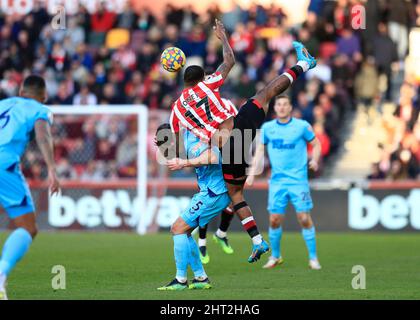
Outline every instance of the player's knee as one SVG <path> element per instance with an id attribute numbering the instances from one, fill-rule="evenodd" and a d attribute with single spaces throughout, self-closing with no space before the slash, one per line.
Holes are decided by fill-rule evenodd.
<path id="1" fill-rule="evenodd" d="M 312 221 L 310 215 L 305 213 L 306 214 L 299 214 L 298 217 L 299 224 L 304 228 L 311 228 L 312 226 Z"/>
<path id="2" fill-rule="evenodd" d="M 24 229 L 31 235 L 32 239 L 34 239 L 38 233 L 38 229 L 36 225 L 27 225 L 29 226 L 25 226 Z"/>
<path id="3" fill-rule="evenodd" d="M 179 232 L 179 227 L 177 223 L 176 222 L 172 224 L 171 227 L 170 232 L 174 235 L 178 234 Z"/>
<path id="4" fill-rule="evenodd" d="M 180 219 L 178 218 L 171 226 L 170 232 L 174 235 L 180 234 L 185 232 L 184 231 L 183 225 Z"/>
<path id="5" fill-rule="evenodd" d="M 277 215 L 271 215 L 270 218 L 270 227 L 273 228 L 277 228 L 281 226 L 281 217 Z"/>

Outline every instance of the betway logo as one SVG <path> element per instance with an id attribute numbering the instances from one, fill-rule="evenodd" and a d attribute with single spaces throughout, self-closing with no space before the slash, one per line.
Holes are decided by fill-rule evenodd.
<path id="1" fill-rule="evenodd" d="M 191 198 L 187 197 L 179 197 L 167 196 L 159 198 L 153 197 L 148 198 L 145 209 L 141 209 L 141 203 L 136 196 L 132 201 L 128 192 L 124 190 L 104 190 L 100 198 L 89 195 L 74 199 L 68 196 L 50 197 L 48 221 L 50 225 L 57 228 L 65 228 L 77 223 L 84 227 L 91 228 L 102 226 L 110 228 L 117 228 L 123 226 L 128 226 L 133 227 L 137 226 L 139 219 L 144 219 L 144 223 L 146 227 L 151 224 L 155 216 L 156 223 L 161 227 L 169 227 L 189 204 Z"/>
<path id="2" fill-rule="evenodd" d="M 375 196 L 363 194 L 363 189 L 355 188 L 349 191 L 349 212 L 348 221 L 350 228 L 361 230 L 368 230 L 380 223 L 384 228 L 392 230 L 398 230 L 410 226 L 415 229 L 420 230 L 420 189 L 412 189 L 407 199 L 399 195 L 390 195 L 379 201 Z"/>

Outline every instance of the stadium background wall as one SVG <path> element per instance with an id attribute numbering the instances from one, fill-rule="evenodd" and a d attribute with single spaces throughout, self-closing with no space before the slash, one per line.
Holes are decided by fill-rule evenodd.
<path id="1" fill-rule="evenodd" d="M 345 189 L 312 189 L 314 208 L 312 212 L 318 231 L 342 231 L 359 230 L 364 232 L 379 231 L 401 231 L 416 232 L 420 231 L 420 185 L 416 183 L 382 183 L 373 183 L 364 188 L 352 187 Z M 62 197 L 49 200 L 43 184 L 32 184 L 32 194 L 38 210 L 37 219 L 40 230 L 107 230 L 134 231 L 138 223 L 139 201 L 135 197 L 135 183 L 129 182 L 107 182 L 99 185 L 86 183 L 68 183 L 64 185 Z M 167 231 L 174 220 L 189 203 L 190 198 L 196 191 L 195 182 L 167 180 L 169 183 L 149 182 L 149 189 L 153 188 L 154 192 L 150 191 L 145 211 L 140 214 L 147 226 L 147 232 Z M 264 231 L 268 231 L 267 188 L 267 183 L 257 183 L 253 188 L 247 190 L 246 197 L 252 208 L 260 229 Z M 289 231 L 298 231 L 299 227 L 294 216 L 294 209 L 289 204 L 285 228 Z M 234 219 L 230 231 L 241 231 L 242 229 L 238 219 Z M 5 213 L 0 214 L 1 228 L 7 227 Z M 210 225 L 210 229 L 215 230 L 219 221 L 217 217 Z M 156 185 L 165 185 L 165 189 L 156 192 Z"/>

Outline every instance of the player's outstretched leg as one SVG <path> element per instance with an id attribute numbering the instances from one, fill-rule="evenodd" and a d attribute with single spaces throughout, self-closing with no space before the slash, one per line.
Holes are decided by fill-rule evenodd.
<path id="1" fill-rule="evenodd" d="M 294 41 L 293 45 L 296 52 L 298 63 L 294 66 L 287 70 L 282 74 L 278 76 L 271 81 L 251 99 L 257 100 L 267 115 L 269 103 L 274 97 L 280 94 L 289 88 L 292 83 L 302 74 L 310 69 L 314 68 L 317 63 L 316 59 L 310 55 L 308 51 L 301 42 Z"/>
<path id="2" fill-rule="evenodd" d="M 12 219 L 17 228 L 8 237 L 3 247 L 0 263 L 0 300 L 7 300 L 6 287 L 6 281 L 8 276 L 15 266 L 21 260 L 28 250 L 37 232 L 34 213 L 28 213 Z M 14 213 L 7 212 L 10 214 L 8 215 L 13 215 Z M 16 214 L 20 214 L 18 211 Z"/>
<path id="3" fill-rule="evenodd" d="M 251 254 L 248 259 L 248 262 L 251 263 L 255 262 L 260 259 L 261 255 L 268 251 L 269 251 L 269 246 L 262 236 L 259 232 L 255 221 L 250 208 L 244 199 L 243 194 L 243 184 L 233 184 L 226 181 L 226 183 L 233 205 L 233 209 L 236 213 L 241 221 L 242 225 L 249 235 L 252 241 L 253 245 Z M 241 181 L 244 181 L 243 177 Z"/>
<path id="4" fill-rule="evenodd" d="M 305 242 L 309 257 L 309 268 L 315 270 L 319 270 L 322 269 L 317 256 L 316 241 L 316 234 L 314 225 L 311 217 L 309 213 L 301 212 L 297 214 L 298 221 L 302 228 L 302 236 Z"/>
<path id="5" fill-rule="evenodd" d="M 200 259 L 200 254 L 199 249 L 193 237 L 189 235 L 188 239 L 189 243 L 190 253 L 189 257 L 190 257 L 189 263 L 194 274 L 194 278 L 189 286 L 189 289 L 211 289 L 212 287 Z"/>
<path id="6" fill-rule="evenodd" d="M 208 264 L 210 260 L 210 258 L 207 251 L 206 240 L 208 224 L 207 223 L 204 227 L 199 226 L 199 237 L 198 242 L 200 257 L 201 262 L 204 264 Z"/>
<path id="7" fill-rule="evenodd" d="M 221 215 L 221 220 L 219 228 L 213 236 L 214 241 L 221 246 L 222 250 L 227 254 L 233 254 L 234 250 L 233 249 L 230 245 L 228 241 L 227 235 L 227 231 L 229 227 L 233 217 L 234 213 L 233 209 L 230 207 L 226 207 L 228 208 L 224 209 Z"/>

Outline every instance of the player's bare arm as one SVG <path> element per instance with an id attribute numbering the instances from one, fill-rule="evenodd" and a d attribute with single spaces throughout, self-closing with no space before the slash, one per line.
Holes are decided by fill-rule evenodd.
<path id="1" fill-rule="evenodd" d="M 175 158 L 167 161 L 167 165 L 169 169 L 173 171 L 176 170 L 180 170 L 187 167 L 196 167 L 208 165 L 213 164 L 217 164 L 219 161 L 219 157 L 210 149 L 208 149 L 200 154 L 197 158 L 187 159 Z"/>
<path id="2" fill-rule="evenodd" d="M 317 171 L 319 167 L 319 162 L 321 154 L 321 144 L 318 138 L 315 137 L 310 143 L 312 145 L 313 149 L 312 158 L 309 163 L 309 166 L 311 170 Z"/>
<path id="3" fill-rule="evenodd" d="M 220 20 L 216 19 L 213 28 L 218 39 L 220 39 L 222 43 L 223 49 L 223 63 L 218 67 L 217 72 L 220 72 L 224 80 L 225 79 L 226 79 L 230 71 L 234 65 L 235 63 L 235 58 L 234 53 L 229 43 L 226 33 L 225 28 L 223 24 Z"/>
<path id="4" fill-rule="evenodd" d="M 60 188 L 60 184 L 56 172 L 56 167 L 53 152 L 53 141 L 51 133 L 50 126 L 47 121 L 43 120 L 38 120 L 35 124 L 35 131 L 36 141 L 46 163 L 48 170 L 49 187 L 52 195 L 58 194 Z"/>

